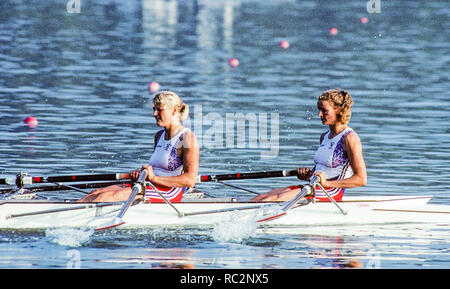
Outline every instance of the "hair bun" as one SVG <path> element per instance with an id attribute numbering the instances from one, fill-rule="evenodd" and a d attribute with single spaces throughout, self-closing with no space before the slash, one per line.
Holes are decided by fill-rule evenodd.
<path id="1" fill-rule="evenodd" d="M 181 103 L 180 110 L 180 121 L 182 121 L 186 119 L 187 119 L 187 118 L 189 114 L 189 106 L 185 103 Z"/>
<path id="2" fill-rule="evenodd" d="M 163 91 L 156 94 L 153 99 L 153 105 L 169 105 L 178 109 L 179 111 L 180 117 L 179 115 L 180 121 L 182 121 L 188 117 L 189 112 L 189 108 L 187 104 L 183 103 L 180 97 L 175 93 L 171 91 Z"/>

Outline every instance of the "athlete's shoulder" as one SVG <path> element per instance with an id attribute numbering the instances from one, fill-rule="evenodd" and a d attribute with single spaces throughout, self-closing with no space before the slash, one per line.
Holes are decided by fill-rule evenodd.
<path id="1" fill-rule="evenodd" d="M 361 141 L 359 135 L 352 129 L 350 129 L 344 134 L 343 139 L 344 145 L 351 145 L 349 146 L 356 145 L 361 145 Z"/>

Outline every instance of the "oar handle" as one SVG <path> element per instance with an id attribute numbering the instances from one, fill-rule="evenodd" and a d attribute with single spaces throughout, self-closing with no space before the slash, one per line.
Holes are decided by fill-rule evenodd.
<path id="1" fill-rule="evenodd" d="M 277 171 L 260 172 L 244 173 L 225 174 L 219 175 L 206 175 L 198 176 L 197 183 L 205 182 L 218 181 L 228 180 L 247 179 L 270 178 L 274 177 L 278 177 L 297 176 L 298 174 L 297 170 L 281 170 Z"/>
<path id="2" fill-rule="evenodd" d="M 41 183 L 72 182 L 95 181 L 103 181 L 118 180 L 131 179 L 131 175 L 128 173 L 111 173 L 109 174 L 101 174 L 79 175 L 55 176 L 49 176 L 45 177 L 39 176 L 35 177 L 24 174 L 20 174 L 15 177 L 12 177 L 0 179 L 0 184 L 12 185 L 16 185 L 21 188 L 23 185 L 27 185 Z"/>
<path id="3" fill-rule="evenodd" d="M 125 203 L 123 204 L 121 209 L 118 215 L 108 222 L 102 225 L 95 228 L 96 231 L 107 229 L 119 226 L 125 223 L 122 219 L 129 207 L 131 206 L 135 199 L 137 194 L 138 194 L 144 190 L 145 190 L 144 185 L 145 187 L 145 180 L 147 176 L 147 170 L 143 169 L 140 174 L 138 179 L 132 188 L 131 194 L 130 195 Z"/>
<path id="4" fill-rule="evenodd" d="M 122 218 L 125 213 L 131 205 L 133 202 L 137 194 L 139 194 L 142 190 L 146 190 L 143 186 L 148 175 L 147 170 L 143 169 L 141 172 L 138 179 L 132 188 L 132 192 L 129 197 L 127 201 L 123 206 L 120 212 L 117 217 Z"/>

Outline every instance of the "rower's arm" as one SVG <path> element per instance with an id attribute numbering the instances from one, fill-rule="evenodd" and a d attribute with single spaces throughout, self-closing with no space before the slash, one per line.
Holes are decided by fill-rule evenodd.
<path id="1" fill-rule="evenodd" d="M 344 149 L 346 152 L 351 166 L 353 171 L 353 176 L 347 179 L 331 181 L 321 182 L 324 187 L 341 188 L 352 188 L 361 186 L 365 186 L 367 183 L 367 175 L 365 163 L 363 156 L 361 143 L 359 137 L 356 133 L 352 132 L 345 137 L 344 145 Z"/>

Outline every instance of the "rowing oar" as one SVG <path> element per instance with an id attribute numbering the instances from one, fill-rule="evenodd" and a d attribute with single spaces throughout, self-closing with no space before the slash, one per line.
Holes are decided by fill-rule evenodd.
<path id="1" fill-rule="evenodd" d="M 135 183 L 132 188 L 132 191 L 128 199 L 122 207 L 119 213 L 114 219 L 107 223 L 95 229 L 96 231 L 115 227 L 119 226 L 125 223 L 126 222 L 122 220 L 122 218 L 128 209 L 134 201 L 137 195 L 141 192 L 145 191 L 145 180 L 147 176 L 147 170 L 143 169 L 141 172 L 138 179 Z"/>
<path id="2" fill-rule="evenodd" d="M 78 190 L 88 189 L 101 188 L 113 185 L 122 184 L 130 184 L 131 180 L 129 181 L 114 181 L 104 182 L 86 183 L 74 184 L 69 186 L 61 183 L 57 183 L 57 185 L 51 186 L 47 185 L 41 186 L 27 187 L 26 189 L 30 192 L 43 192 L 69 190 L 73 190 L 80 191 Z M 17 192 L 18 188 L 10 188 L 6 189 L 0 189 L 0 194 L 9 194 Z"/>
<path id="3" fill-rule="evenodd" d="M 340 207 L 337 203 L 325 190 L 320 183 L 320 176 L 314 176 L 307 185 L 303 186 L 302 190 L 292 199 L 283 203 L 282 204 L 282 208 L 275 213 L 257 220 L 257 222 L 264 222 L 274 220 L 286 215 L 291 208 L 295 205 L 303 198 L 309 195 L 313 192 L 315 192 L 316 185 L 320 187 L 333 204 L 340 210 L 343 215 L 345 215 L 348 213 Z"/>
<path id="4" fill-rule="evenodd" d="M 316 176 L 311 179 L 310 183 L 302 187 L 302 189 L 293 199 L 283 202 L 276 204 L 276 210 L 270 210 L 274 212 L 272 213 L 262 212 L 266 215 L 257 218 L 256 222 L 264 222 L 273 220 L 281 217 L 287 214 L 288 210 L 298 203 L 302 198 L 311 194 L 315 190 L 314 186 L 320 181 L 320 177 Z M 270 208 L 274 206 L 274 204 L 263 204 L 259 203 L 259 205 L 232 208 L 228 208 L 215 210 L 192 212 L 185 213 L 184 216 L 188 216 L 205 214 L 218 213 L 241 210 L 262 209 L 266 209 Z"/>
<path id="5" fill-rule="evenodd" d="M 105 183 L 81 184 L 67 185 L 62 182 L 85 182 L 109 180 L 114 181 L 118 181 L 131 180 L 131 175 L 128 173 L 117 173 L 101 174 L 79 175 L 56 176 L 40 177 L 34 177 L 30 176 L 26 173 L 19 173 L 16 177 L 2 178 L 0 180 L 0 184 L 15 185 L 19 188 L 19 192 L 17 189 L 12 189 L 0 190 L 0 194 L 20 192 L 25 185 L 40 184 L 44 183 L 55 184 L 58 186 L 32 187 L 26 188 L 30 191 L 52 191 L 56 190 L 69 189 L 87 194 L 90 193 L 81 189 L 85 188 L 94 188 L 103 187 L 118 183 L 120 182 L 111 183 L 113 182 Z"/>
<path id="6" fill-rule="evenodd" d="M 131 175 L 128 173 L 112 173 L 108 174 L 101 174 L 79 175 L 53 176 L 49 176 L 45 177 L 41 176 L 33 177 L 26 174 L 20 174 L 14 177 L 0 178 L 0 184 L 11 185 L 16 185 L 19 187 L 23 187 L 24 185 L 28 185 L 40 183 L 50 183 L 73 182 L 122 180 L 130 179 Z M 269 178 L 276 177 L 297 176 L 297 170 L 280 170 L 278 171 L 244 173 L 238 173 L 218 175 L 206 175 L 198 176 L 197 183 L 205 182 L 244 179 L 248 179 Z"/>
<path id="7" fill-rule="evenodd" d="M 293 176 L 297 176 L 298 174 L 297 170 L 281 170 L 277 171 L 260 172 L 244 173 L 225 174 L 219 175 L 206 175 L 198 176 L 197 183 L 205 182 L 220 181 L 229 180 L 248 179 L 269 178 L 282 177 Z"/>
<path id="8" fill-rule="evenodd" d="M 55 176 L 40 177 L 42 176 L 35 177 L 29 176 L 26 174 L 20 174 L 15 177 L 3 178 L 0 179 L 0 184 L 11 185 L 16 185 L 19 187 L 23 187 L 24 185 L 28 185 L 40 183 L 49 183 L 72 182 L 95 181 L 106 181 L 119 180 L 130 179 L 131 175 L 128 173 L 111 173 L 109 174 L 101 174 L 79 175 Z"/>
<path id="9" fill-rule="evenodd" d="M 319 182 L 320 182 L 320 178 L 319 176 L 315 176 L 310 180 L 309 184 L 306 185 L 302 187 L 301 191 L 292 199 L 288 201 L 286 201 L 281 204 L 282 208 L 273 214 L 269 216 L 265 216 L 261 219 L 257 220 L 257 222 L 262 222 L 271 221 L 275 219 L 277 219 L 287 214 L 288 210 L 292 208 L 295 204 L 297 204 L 299 200 L 312 193 L 315 189 L 315 185 Z"/>

